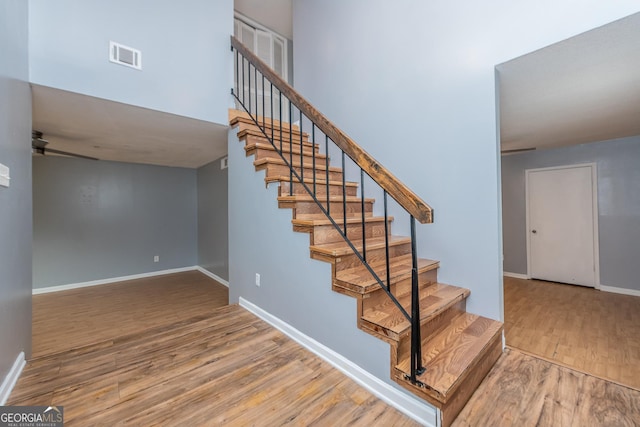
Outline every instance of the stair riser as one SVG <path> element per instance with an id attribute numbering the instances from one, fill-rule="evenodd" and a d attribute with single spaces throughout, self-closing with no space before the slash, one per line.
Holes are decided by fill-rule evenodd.
<path id="1" fill-rule="evenodd" d="M 243 123 L 246 125 L 255 127 L 254 121 L 251 116 L 247 113 L 243 111 L 234 111 L 232 116 L 230 114 L 230 125 L 237 126 Z M 281 127 L 288 130 L 290 126 L 290 123 L 286 121 L 280 121 L 274 118 L 269 117 L 257 116 L 256 119 L 262 126 L 263 122 L 269 129 L 273 126 L 275 130 Z M 291 126 L 294 131 L 299 131 L 299 126 L 295 125 Z M 278 102 L 275 100 L 274 105 Z"/>
<path id="2" fill-rule="evenodd" d="M 326 197 L 327 193 L 327 186 L 324 182 L 320 181 L 318 176 L 316 176 L 316 182 L 315 191 L 316 197 Z M 343 196 L 343 189 L 342 185 L 329 183 L 329 196 Z M 293 194 L 310 194 L 294 177 L 293 190 Z M 279 191 L 279 195 L 289 195 L 290 182 L 286 181 L 280 181 Z M 347 196 L 352 197 L 358 196 L 358 190 L 357 186 L 345 186 Z M 305 176 L 305 183 L 309 190 L 314 191 L 314 187 L 312 179 L 308 180 Z M 324 174 L 322 178 L 324 181 Z"/>
<path id="3" fill-rule="evenodd" d="M 443 312 L 422 325 L 421 326 L 421 337 L 422 341 L 428 340 L 439 333 L 451 323 L 452 319 L 466 311 L 466 299 L 463 299 Z M 401 360 L 410 356 L 411 340 L 411 336 L 408 334 L 401 337 L 400 338 L 397 348 L 397 360 Z M 401 373 L 396 370 L 396 375 L 401 375 Z M 391 364 L 395 368 L 396 362 Z"/>
<path id="4" fill-rule="evenodd" d="M 282 138 L 283 141 L 288 141 L 292 139 L 294 143 L 296 142 L 300 143 L 300 132 L 297 130 L 293 130 L 290 137 L 289 129 L 283 128 L 281 133 L 279 128 L 277 127 L 273 130 L 273 134 L 270 127 L 266 127 L 265 132 L 270 139 L 273 136 L 273 141 L 278 141 Z M 260 137 L 264 138 L 265 136 L 259 128 L 253 124 L 240 123 L 239 126 L 238 136 L 240 139 L 251 136 Z M 309 135 L 304 131 L 302 137 L 304 142 L 309 142 Z"/>
<path id="5" fill-rule="evenodd" d="M 412 384 L 408 380 L 404 379 L 404 375 L 396 370 L 391 378 L 397 383 L 414 394 L 426 400 L 440 409 L 441 418 L 440 423 L 440 427 L 447 427 L 451 426 L 457 416 L 464 407 L 467 402 L 502 354 L 502 334 L 497 334 L 485 349 L 477 364 L 470 366 L 465 375 L 460 378 L 460 383 L 463 384 L 458 390 L 446 403 L 442 403 L 434 394 L 433 390 L 422 388 Z"/>
<path id="6" fill-rule="evenodd" d="M 463 381 L 464 385 L 454 397 L 448 401 L 446 405 L 441 408 L 441 427 L 450 427 L 473 394 L 503 353 L 502 338 L 502 334 L 498 334 L 488 348 L 481 362 L 472 369 L 470 373 Z"/>
<path id="7" fill-rule="evenodd" d="M 298 155 L 300 152 L 300 145 L 299 141 L 294 141 L 291 145 L 287 142 L 283 141 L 282 148 L 279 141 L 275 139 L 275 148 L 271 143 L 269 139 L 262 137 L 251 136 L 249 135 L 243 138 L 246 150 L 251 148 L 258 144 L 279 150 L 285 153 L 292 151 Z M 320 153 L 320 148 L 318 144 L 313 145 L 309 142 L 305 142 L 303 145 L 303 154 L 311 156 L 313 153 L 313 148 L 315 148 L 316 155 L 324 155 L 324 152 Z"/>
<path id="8" fill-rule="evenodd" d="M 279 201 L 279 208 L 293 208 L 293 218 L 304 219 L 324 219 L 326 216 L 315 201 Z M 346 218 L 356 218 L 361 216 L 362 210 L 361 202 L 357 201 L 347 201 L 346 206 Z M 344 207 L 342 202 L 336 201 L 330 203 L 330 215 L 337 217 L 344 217 Z M 372 202 L 365 202 L 365 216 L 372 216 Z M 326 208 L 326 201 L 322 205 Z M 347 225 L 347 233 L 348 231 L 349 225 Z"/>
<path id="9" fill-rule="evenodd" d="M 336 272 L 346 269 L 361 265 L 360 259 L 354 254 L 349 254 L 347 255 L 343 255 L 336 258 L 327 258 L 328 261 L 333 263 Z M 374 263 L 380 262 L 386 259 L 384 248 L 378 248 L 376 249 L 371 249 L 367 250 L 367 262 Z M 390 246 L 389 253 L 390 258 L 411 253 L 411 248 L 410 243 L 404 243 L 398 245 Z"/>
<path id="10" fill-rule="evenodd" d="M 330 225 L 321 225 L 313 227 L 310 237 L 310 245 L 317 245 L 325 243 L 331 243 L 343 241 L 343 236 L 333 225 L 329 224 Z M 373 223 L 365 223 L 365 232 L 366 238 L 377 237 L 383 237 L 385 232 L 384 222 L 377 222 Z M 347 235 L 349 239 L 354 240 L 362 239 L 362 232 L 363 228 L 361 223 L 347 225 Z M 294 231 L 309 231 L 307 230 L 299 230 L 294 226 Z M 390 223 L 388 229 L 391 230 Z"/>
<path id="11" fill-rule="evenodd" d="M 282 160 L 282 157 L 276 152 L 272 150 L 259 149 L 257 150 L 253 150 L 246 152 L 247 157 L 253 155 L 255 160 L 268 159 L 273 159 Z M 324 169 L 326 166 L 326 160 L 321 158 L 316 158 L 316 179 L 323 178 L 326 174 Z M 287 152 L 284 155 L 284 160 L 289 164 L 293 164 L 295 168 L 301 166 L 301 160 L 299 154 L 294 154 L 292 159 Z M 302 164 L 309 166 L 313 166 L 313 161 L 311 156 L 303 156 Z M 305 177 L 302 178 L 312 178 L 312 175 L 307 175 L 307 170 L 304 171 Z M 309 173 L 311 173 L 310 169 Z"/>
<path id="12" fill-rule="evenodd" d="M 289 167 L 283 164 L 277 164 L 269 163 L 262 165 L 256 166 L 256 170 L 266 170 L 266 176 L 270 177 L 289 176 L 290 172 Z M 329 181 L 337 181 L 342 180 L 342 172 L 334 171 L 329 170 Z M 318 167 L 316 170 L 316 177 L 319 178 L 326 179 L 326 170 Z M 310 167 L 304 167 L 304 175 L 305 179 L 313 176 L 313 169 Z M 293 167 L 299 175 L 302 170 L 298 167 Z"/>
<path id="13" fill-rule="evenodd" d="M 375 307 L 389 299 L 388 295 L 382 290 L 377 290 L 370 293 L 368 298 L 363 299 L 363 309 L 367 309 L 371 307 Z M 419 273 L 418 277 L 419 289 L 421 292 L 426 288 L 437 282 L 437 269 L 434 269 Z M 400 295 L 411 292 L 412 282 L 411 277 L 395 282 L 392 278 L 391 292 L 395 295 Z M 384 272 L 380 272 L 379 275 L 381 279 L 385 280 Z M 410 307 L 405 307 L 409 313 L 410 311 Z"/>

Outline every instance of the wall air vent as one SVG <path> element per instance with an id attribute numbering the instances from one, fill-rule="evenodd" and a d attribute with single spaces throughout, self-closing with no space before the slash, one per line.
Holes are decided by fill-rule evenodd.
<path id="1" fill-rule="evenodd" d="M 141 52 L 138 50 L 120 44 L 112 41 L 110 43 L 110 51 L 109 58 L 111 62 L 115 63 L 140 70 L 142 69 L 141 60 Z"/>

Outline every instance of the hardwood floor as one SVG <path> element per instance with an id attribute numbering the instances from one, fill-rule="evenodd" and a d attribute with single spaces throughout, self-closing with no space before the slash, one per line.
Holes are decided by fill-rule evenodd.
<path id="1" fill-rule="evenodd" d="M 538 281 L 504 277 L 505 332 L 507 345 L 584 372 L 640 390 L 640 297 L 636 297 L 603 292 L 589 288 Z"/>
<path id="2" fill-rule="evenodd" d="M 226 306 L 226 289 L 196 272 L 160 277 L 156 287 L 150 282 L 109 285 L 37 296 L 40 334 L 34 340 L 43 354 L 28 363 L 7 404 L 12 405 L 64 405 L 66 426 L 112 425 L 212 425 L 247 426 L 312 425 L 413 426 L 417 424 L 373 396 L 336 370 L 239 306 Z M 507 349 L 452 426 L 640 426 L 640 392 L 533 357 L 514 349 Z M 55 351 L 49 351 L 40 339 L 53 343 Z M 126 313 L 133 309 L 141 311 L 135 316 Z"/>
<path id="3" fill-rule="evenodd" d="M 228 304 L 228 289 L 198 271 L 180 273 L 127 281 L 87 288 L 37 295 L 33 295 L 33 354 L 34 358 L 96 343 L 187 319 L 198 315 L 210 313 L 214 309 Z"/>
<path id="4" fill-rule="evenodd" d="M 46 334 L 42 330 L 34 340 L 42 355 L 29 362 L 8 401 L 8 405 L 64 405 L 66 426 L 119 425 L 266 426 L 289 425 L 375 425 L 416 426 L 415 422 L 376 398 L 335 369 L 245 310 L 237 306 L 211 307 L 225 291 L 193 274 L 181 274 L 165 278 L 167 284 L 159 287 L 137 283 L 111 285 L 66 292 L 39 296 L 39 323 L 51 323 Z M 54 351 L 38 340 L 43 338 L 54 346 Z M 142 310 L 135 317 L 127 312 L 135 309 Z M 62 301 L 71 311 L 59 309 Z"/>
<path id="5" fill-rule="evenodd" d="M 527 355 L 515 349 L 507 349 L 454 422 L 453 427 L 503 426 L 576 427 L 592 426 L 597 427 L 640 427 L 640 392 Z"/>

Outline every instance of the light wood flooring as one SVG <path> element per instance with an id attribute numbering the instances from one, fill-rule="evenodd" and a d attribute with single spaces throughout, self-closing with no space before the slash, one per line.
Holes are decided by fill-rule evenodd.
<path id="1" fill-rule="evenodd" d="M 640 392 L 527 355 L 515 349 L 507 349 L 461 412 L 452 427 L 512 427 L 635 427 L 640 426 Z"/>
<path id="2" fill-rule="evenodd" d="M 38 295 L 34 295 L 32 300 L 33 336 L 33 358 L 40 357 L 146 330 L 155 327 L 172 323 L 198 315 L 210 313 L 214 309 L 228 304 L 228 288 L 214 281 L 198 271 L 186 272 L 127 281 L 87 288 Z"/>
<path id="3" fill-rule="evenodd" d="M 290 425 L 374 425 L 417 426 L 415 422 L 376 398 L 328 364 L 304 349 L 273 328 L 238 306 L 224 306 L 226 291 L 204 277 L 189 273 L 154 279 L 148 283 L 124 283 L 38 296 L 33 303 L 38 306 L 38 318 L 33 320 L 40 330 L 33 340 L 41 356 L 29 361 L 8 401 L 9 405 L 64 405 L 66 426 L 116 425 L 265 426 Z"/>
<path id="4" fill-rule="evenodd" d="M 66 426 L 114 425 L 146 425 L 249 426 L 312 425 L 413 426 L 417 424 L 383 403 L 327 364 L 238 306 L 226 306 L 226 290 L 198 273 L 183 273 L 142 283 L 116 284 L 40 296 L 34 299 L 40 310 L 38 322 L 49 323 L 49 334 L 39 335 L 54 343 L 55 351 L 49 351 L 33 337 L 43 354 L 28 363 L 8 402 L 12 405 L 64 405 Z M 453 426 L 640 426 L 640 392 L 529 356 L 517 350 L 507 349 L 455 422 Z M 66 307 L 76 314 L 58 308 L 69 294 Z M 141 311 L 137 317 L 126 313 L 134 308 Z M 162 285 L 163 279 L 174 286 Z"/>
<path id="5" fill-rule="evenodd" d="M 640 297 L 629 296 L 599 291 L 589 288 L 532 280 L 524 280 L 504 277 L 505 332 L 507 345 L 584 372 L 629 386 L 640 390 Z"/>

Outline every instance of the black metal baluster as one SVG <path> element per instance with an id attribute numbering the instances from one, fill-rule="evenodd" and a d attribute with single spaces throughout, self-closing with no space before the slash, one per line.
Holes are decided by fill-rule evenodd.
<path id="1" fill-rule="evenodd" d="M 242 58 L 242 105 L 245 106 L 245 68 L 244 63 L 246 58 L 243 55 Z"/>
<path id="2" fill-rule="evenodd" d="M 330 182 L 329 177 L 330 179 L 329 168 L 329 147 L 328 149 L 329 142 L 329 138 L 326 134 L 325 137 L 325 149 L 326 161 L 325 165 L 326 173 L 326 188 L 327 210 L 327 215 L 330 216 Z"/>
<path id="3" fill-rule="evenodd" d="M 342 163 L 342 182 L 343 204 L 343 216 L 344 232 L 344 236 L 347 237 L 347 208 L 346 193 L 345 189 L 346 185 L 346 181 L 345 158 L 345 152 L 341 150 L 342 156 L 341 155 Z"/>
<path id="4" fill-rule="evenodd" d="M 412 214 L 410 217 L 411 233 L 412 268 L 412 308 L 411 321 L 412 325 L 411 332 L 411 360 L 411 381 L 415 384 L 417 375 L 421 375 L 425 370 L 422 364 L 421 350 L 420 315 L 419 301 L 418 270 L 417 261 L 416 238 L 415 219 Z"/>
<path id="5" fill-rule="evenodd" d="M 364 175 L 364 170 L 360 167 L 361 177 L 361 207 L 362 229 L 363 253 L 363 258 L 365 262 L 367 262 L 366 247 L 366 229 L 365 224 L 366 226 L 365 211 L 365 198 Z"/>
<path id="6" fill-rule="evenodd" d="M 273 112 L 273 83 L 270 82 L 270 107 L 271 127 L 271 140 L 275 147 L 274 136 L 274 124 L 273 122 L 275 118 Z"/>
<path id="7" fill-rule="evenodd" d="M 388 216 L 387 199 L 387 191 L 383 189 L 384 214 L 384 223 L 385 241 L 386 277 L 387 289 L 390 293 L 391 290 L 390 281 L 390 267 L 389 244 Z"/>
<path id="8" fill-rule="evenodd" d="M 312 155 L 313 179 L 313 193 L 314 197 L 315 197 L 317 193 L 316 186 L 316 161 L 315 140 L 315 123 L 312 122 L 312 135 L 311 139 L 312 139 L 311 143 Z"/>
<path id="9" fill-rule="evenodd" d="M 302 136 L 303 130 L 303 115 L 301 111 L 300 112 L 300 122 L 299 126 L 300 138 L 300 165 L 301 169 L 300 178 L 301 183 L 305 182 L 304 181 L 303 154 L 303 134 Z"/>
<path id="10" fill-rule="evenodd" d="M 263 129 L 266 129 L 266 123 L 265 104 L 265 78 L 263 74 L 262 75 L 262 109 L 263 125 Z"/>
<path id="11" fill-rule="evenodd" d="M 258 112 L 259 107 L 258 94 L 258 82 L 257 73 L 257 69 L 254 65 L 254 70 L 255 90 L 255 107 L 256 122 L 259 123 L 259 117 Z"/>
<path id="12" fill-rule="evenodd" d="M 279 95 L 279 130 L 280 150 L 280 154 L 284 153 L 283 152 L 282 128 L 282 92 L 278 89 Z"/>
<path id="13" fill-rule="evenodd" d="M 240 73 L 239 66 L 239 53 L 237 49 L 235 49 L 236 69 L 236 83 L 237 87 L 236 88 L 237 94 L 236 92 L 236 97 L 238 97 L 240 90 L 240 84 L 239 71 Z"/>
<path id="14" fill-rule="evenodd" d="M 290 137 L 289 141 L 290 151 L 289 155 L 290 161 L 290 168 L 289 195 L 292 196 L 293 194 L 293 167 L 294 169 L 293 160 L 292 137 L 292 104 L 290 99 L 289 102 L 289 137 Z"/>
<path id="15" fill-rule="evenodd" d="M 248 61 L 248 73 L 247 71 L 248 77 L 248 111 L 251 117 L 251 110 L 252 106 L 251 97 L 251 65 Z"/>

